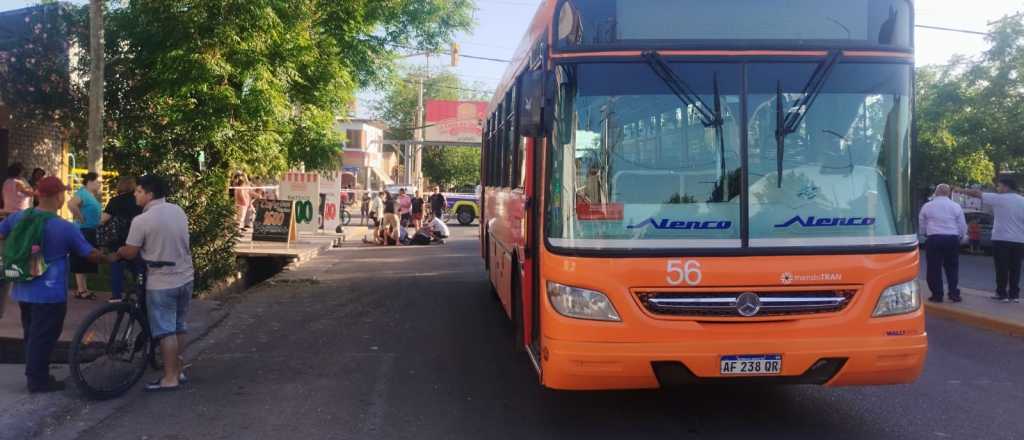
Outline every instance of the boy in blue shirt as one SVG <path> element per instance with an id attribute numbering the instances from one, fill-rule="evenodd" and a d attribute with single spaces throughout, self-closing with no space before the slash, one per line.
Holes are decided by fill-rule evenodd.
<path id="1" fill-rule="evenodd" d="M 64 389 L 64 384 L 49 376 L 49 359 L 63 329 L 63 324 L 67 309 L 69 255 L 74 254 L 96 263 L 107 260 L 87 242 L 77 226 L 60 218 L 52 218 L 46 221 L 43 231 L 41 247 L 47 267 L 43 275 L 26 282 L 15 282 L 12 291 L 12 298 L 19 303 L 23 328 L 28 388 L 30 393 L 50 392 Z M 65 201 L 67 188 L 58 178 L 52 176 L 41 179 L 36 188 L 39 203 L 38 210 L 56 214 Z M 0 239 L 7 239 L 27 211 L 12 214 L 0 224 Z"/>

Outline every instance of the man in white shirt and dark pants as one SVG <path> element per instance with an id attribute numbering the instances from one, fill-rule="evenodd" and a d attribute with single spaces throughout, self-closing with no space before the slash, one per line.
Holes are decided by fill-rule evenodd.
<path id="1" fill-rule="evenodd" d="M 986 193 L 976 190 L 961 190 L 964 194 L 981 198 L 984 205 L 992 207 L 994 219 L 992 233 L 992 242 L 996 276 L 997 291 L 993 299 L 1005 302 L 1020 303 L 1020 284 L 1022 260 L 1024 260 L 1024 196 L 1019 195 L 1017 182 L 1009 177 L 1003 177 L 998 180 L 996 189 L 997 193 Z"/>
<path id="2" fill-rule="evenodd" d="M 959 254 L 961 241 L 967 236 L 967 225 L 962 208 L 950 199 L 951 187 L 946 184 L 940 184 L 936 188 L 933 199 L 922 207 L 919 216 L 919 227 L 926 237 L 927 282 L 932 294 L 928 301 L 943 302 L 943 285 L 942 272 L 944 268 L 948 287 L 950 301 L 960 302 L 961 298 L 958 286 Z"/>

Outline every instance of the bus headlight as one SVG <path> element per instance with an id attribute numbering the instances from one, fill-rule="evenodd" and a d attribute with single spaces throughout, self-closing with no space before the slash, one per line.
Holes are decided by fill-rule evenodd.
<path id="1" fill-rule="evenodd" d="M 591 290 L 568 286 L 552 282 L 547 282 L 547 290 L 550 303 L 558 313 L 571 318 L 604 321 L 622 321 L 611 302 L 605 294 Z"/>
<path id="2" fill-rule="evenodd" d="M 916 280 L 891 286 L 884 290 L 880 296 L 874 311 L 872 317 L 882 317 L 910 313 L 919 309 L 921 304 L 918 284 Z"/>

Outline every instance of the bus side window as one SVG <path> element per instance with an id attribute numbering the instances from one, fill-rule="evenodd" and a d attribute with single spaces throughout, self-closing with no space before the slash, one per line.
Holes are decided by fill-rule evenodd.
<path id="1" fill-rule="evenodd" d="M 507 134 L 509 149 L 507 153 L 508 165 L 508 183 L 506 186 L 512 188 L 519 187 L 519 183 L 518 150 L 519 147 L 517 118 L 518 114 L 518 86 L 514 86 L 509 93 L 508 102 L 509 113 L 508 120 L 508 130 Z"/>

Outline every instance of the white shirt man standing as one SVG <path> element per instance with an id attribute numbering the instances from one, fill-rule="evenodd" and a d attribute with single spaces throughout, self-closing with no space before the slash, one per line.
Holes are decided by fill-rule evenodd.
<path id="1" fill-rule="evenodd" d="M 182 371 L 184 367 L 182 354 L 186 341 L 186 329 L 185 321 L 193 291 L 194 270 L 190 246 L 188 220 L 182 208 L 165 200 L 168 190 L 167 182 L 156 176 L 149 175 L 139 178 L 135 192 L 136 203 L 143 208 L 143 213 L 133 219 L 125 246 L 118 250 L 117 256 L 130 261 L 140 254 L 146 265 L 146 301 L 148 318 L 152 337 L 159 340 L 164 366 L 163 378 L 146 385 L 146 391 L 168 391 L 178 389 L 182 381 L 187 379 Z"/>
<path id="2" fill-rule="evenodd" d="M 998 180 L 996 189 L 997 193 L 986 193 L 976 190 L 959 190 L 965 194 L 981 198 L 984 204 L 992 207 L 994 218 L 992 233 L 992 242 L 996 276 L 997 291 L 993 299 L 1004 302 L 1020 303 L 1020 284 L 1022 260 L 1024 260 L 1024 197 L 1018 191 L 1018 185 L 1013 178 L 1003 177 Z"/>
<path id="3" fill-rule="evenodd" d="M 919 228 L 926 237 L 927 283 L 932 293 L 928 301 L 943 302 L 943 284 L 942 273 L 944 268 L 949 296 L 952 302 L 962 301 L 958 287 L 959 248 L 967 233 L 967 225 L 962 208 L 950 199 L 951 189 L 948 184 L 941 184 L 936 187 L 933 199 L 923 206 L 919 214 Z"/>

